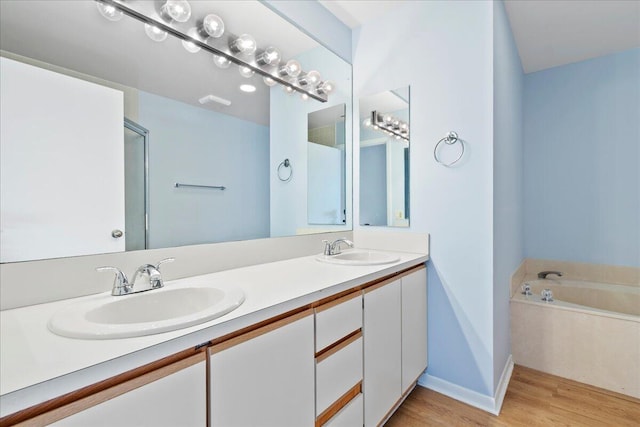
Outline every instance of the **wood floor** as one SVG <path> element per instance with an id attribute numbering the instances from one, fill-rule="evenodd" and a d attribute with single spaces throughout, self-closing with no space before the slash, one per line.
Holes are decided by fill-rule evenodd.
<path id="1" fill-rule="evenodd" d="M 495 416 L 422 387 L 416 387 L 384 427 L 453 426 L 605 426 L 609 427 L 640 426 L 640 400 L 516 365 L 505 398 L 500 415 Z"/>

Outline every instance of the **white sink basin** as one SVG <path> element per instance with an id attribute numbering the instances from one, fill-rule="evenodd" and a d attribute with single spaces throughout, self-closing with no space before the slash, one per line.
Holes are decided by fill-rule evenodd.
<path id="1" fill-rule="evenodd" d="M 209 321 L 228 313 L 241 305 L 245 298 L 243 291 L 237 288 L 220 289 L 204 286 L 196 286 L 158 289 L 131 295 L 119 296 L 102 295 L 90 300 L 71 305 L 52 316 L 48 324 L 49 329 L 57 335 L 74 338 L 91 339 L 106 339 L 134 337 L 148 335 L 180 329 Z"/>
<path id="2" fill-rule="evenodd" d="M 367 251 L 363 250 L 348 250 L 337 255 L 319 255 L 315 258 L 319 261 L 333 264 L 350 265 L 375 265 L 393 263 L 399 261 L 400 257 L 388 253 Z"/>

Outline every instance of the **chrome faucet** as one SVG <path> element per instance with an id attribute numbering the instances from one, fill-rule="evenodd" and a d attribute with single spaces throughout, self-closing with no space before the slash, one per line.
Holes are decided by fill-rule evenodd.
<path id="1" fill-rule="evenodd" d="M 353 242 L 345 238 L 340 238 L 331 243 L 327 240 L 322 240 L 325 245 L 324 250 L 324 255 L 336 255 L 341 253 L 340 244 L 343 243 L 347 245 L 352 248 L 354 247 Z"/>
<path id="2" fill-rule="evenodd" d="M 156 265 L 148 264 L 144 264 L 135 271 L 132 282 L 128 281 L 126 274 L 116 267 L 109 266 L 103 267 L 98 267 L 96 271 L 114 271 L 116 274 L 114 281 L 113 287 L 111 292 L 113 296 L 118 296 L 141 292 L 153 289 L 157 289 L 163 287 L 164 285 L 160 271 L 160 266 L 164 263 L 171 262 L 175 260 L 174 258 L 168 258 L 160 261 Z"/>
<path id="3" fill-rule="evenodd" d="M 111 294 L 114 296 L 126 295 L 132 292 L 133 285 L 129 283 L 128 279 L 125 273 L 118 269 L 120 268 L 109 266 L 95 268 L 97 272 L 111 271 L 115 271 L 115 277 Z"/>
<path id="4" fill-rule="evenodd" d="M 543 272 L 539 272 L 537 276 L 539 280 L 540 279 L 546 279 L 548 275 L 552 274 L 558 276 L 558 277 L 562 277 L 563 275 L 561 272 L 557 271 L 541 271 Z"/>
<path id="5" fill-rule="evenodd" d="M 156 265 L 148 264 L 144 264 L 137 269 L 134 274 L 132 286 L 141 291 L 143 290 L 160 288 L 164 286 L 160 271 L 160 267 L 163 263 L 172 262 L 176 259 L 172 258 L 168 258 L 160 261 Z"/>

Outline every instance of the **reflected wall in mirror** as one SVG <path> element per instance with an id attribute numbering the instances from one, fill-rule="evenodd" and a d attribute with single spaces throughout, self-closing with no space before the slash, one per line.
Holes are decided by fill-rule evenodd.
<path id="1" fill-rule="evenodd" d="M 169 24 L 185 34 L 211 12 L 221 17 L 229 34 L 251 33 L 257 43 L 258 50 L 248 59 L 253 65 L 268 46 L 278 47 L 283 61 L 298 60 L 303 69 L 294 84 L 315 85 L 308 72 L 318 70 L 322 80 L 332 80 L 334 89 L 325 103 L 284 92 L 282 85 L 268 86 L 259 73 L 241 75 L 238 66 L 225 64 L 204 50 L 194 53 L 171 35 L 159 42 L 147 37 L 144 24 L 127 16 L 115 22 L 103 18 L 93 1 L 0 1 L 0 46 L 2 57 L 2 167 L 0 262 L 9 262 L 293 235 L 304 233 L 351 229 L 351 217 L 338 225 L 316 225 L 307 220 L 307 154 L 306 137 L 308 112 L 340 104 L 346 105 L 347 123 L 351 121 L 351 66 L 259 2 L 191 1 L 191 18 L 186 22 Z M 282 187 L 275 172 L 282 159 L 290 157 L 296 173 L 290 187 Z M 5 96 L 5 87 L 19 87 L 5 71 L 15 63 L 22 70 L 14 74 L 30 78 L 12 98 Z M 126 2 L 159 22 L 157 2 Z M 67 86 L 59 93 L 49 93 L 48 79 L 63 80 Z M 342 193 L 350 200 L 351 178 L 342 181 Z M 349 156 L 351 148 L 350 123 L 344 136 Z M 278 73 L 274 66 L 265 66 L 270 73 Z M 225 186 L 224 190 L 199 186 Z M 137 130 L 125 127 L 125 119 Z M 197 185 L 176 187 L 176 183 Z M 55 122 L 57 129 L 47 127 Z"/>
<path id="2" fill-rule="evenodd" d="M 308 173 L 307 177 L 308 185 L 308 203 L 307 212 L 309 224 L 342 224 L 346 222 L 345 179 L 346 168 L 345 131 L 345 104 L 340 104 L 335 106 L 308 113 Z"/>
<path id="3" fill-rule="evenodd" d="M 409 227 L 410 203 L 409 167 L 410 153 L 410 88 L 408 87 L 392 90 L 361 98 L 359 103 L 360 115 L 360 225 L 367 226 Z"/>

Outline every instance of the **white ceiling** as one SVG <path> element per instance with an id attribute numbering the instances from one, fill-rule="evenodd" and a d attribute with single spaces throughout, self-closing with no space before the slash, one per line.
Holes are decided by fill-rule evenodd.
<path id="1" fill-rule="evenodd" d="M 640 1 L 636 0 L 506 0 L 505 4 L 524 70 L 527 73 L 579 61 L 633 48 L 640 47 Z M 322 4 L 349 27 L 354 28 L 385 13 L 391 8 L 401 7 L 404 3 L 414 3 L 416 1 L 342 0 L 320 0 Z"/>
<path id="2" fill-rule="evenodd" d="M 569 0 L 539 1 L 507 0 L 505 4 L 524 70 L 527 73 L 576 62 L 633 48 L 640 47 L 640 1 L 632 0 Z"/>

